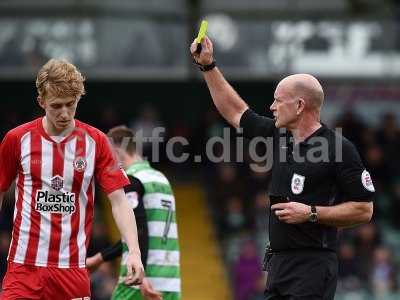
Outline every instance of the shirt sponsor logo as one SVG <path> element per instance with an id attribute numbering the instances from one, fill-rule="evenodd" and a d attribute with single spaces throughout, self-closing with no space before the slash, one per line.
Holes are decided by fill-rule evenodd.
<path id="1" fill-rule="evenodd" d="M 62 192 L 54 193 L 50 192 L 46 190 L 38 190 L 36 194 L 36 200 L 35 207 L 36 211 L 41 212 L 45 212 L 66 214 L 70 214 L 74 213 L 76 209 L 75 206 L 75 193 L 66 192 L 60 193 Z"/>
<path id="2" fill-rule="evenodd" d="M 375 192 L 375 189 L 370 175 L 368 171 L 366 170 L 365 169 L 362 173 L 361 177 L 361 181 L 363 185 L 367 190 L 371 192 Z"/>
<path id="3" fill-rule="evenodd" d="M 291 183 L 291 187 L 292 193 L 297 195 L 298 194 L 302 193 L 302 192 L 304 188 L 305 177 L 301 175 L 294 173 L 292 179 Z"/>
<path id="4" fill-rule="evenodd" d="M 75 158 L 74 162 L 73 163 L 74 169 L 79 172 L 84 172 L 87 166 L 87 163 L 84 157 L 78 156 L 80 157 Z"/>
<path id="5" fill-rule="evenodd" d="M 63 185 L 64 181 L 62 177 L 58 175 L 54 176 L 51 180 L 51 185 L 52 189 L 57 190 L 55 191 L 60 191 L 63 187 Z"/>

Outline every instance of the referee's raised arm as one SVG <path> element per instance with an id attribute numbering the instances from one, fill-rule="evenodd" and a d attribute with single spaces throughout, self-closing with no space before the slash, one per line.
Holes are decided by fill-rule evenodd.
<path id="1" fill-rule="evenodd" d="M 248 105 L 245 102 L 225 79 L 223 75 L 215 65 L 213 54 L 213 45 L 210 39 L 206 36 L 202 42 L 202 49 L 200 53 L 196 52 L 197 44 L 195 41 L 191 44 L 190 51 L 195 61 L 203 72 L 205 80 L 207 84 L 214 103 L 221 115 L 233 126 L 237 128 L 240 127 L 240 120 L 243 113 L 248 109 Z"/>

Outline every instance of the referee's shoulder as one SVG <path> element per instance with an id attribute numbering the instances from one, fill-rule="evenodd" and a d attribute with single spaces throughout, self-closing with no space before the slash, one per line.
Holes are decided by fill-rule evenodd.
<path id="1" fill-rule="evenodd" d="M 332 132 L 331 133 L 335 138 L 338 141 L 342 143 L 344 147 L 348 148 L 352 148 L 356 149 L 356 148 L 355 144 L 344 136 L 342 135 L 341 130 L 336 130 L 328 129 Z"/>
<path id="2" fill-rule="evenodd" d="M 336 130 L 328 129 L 329 132 L 328 135 L 333 143 L 335 144 L 335 151 L 342 151 L 342 154 L 353 155 L 359 156 L 359 152 L 355 144 L 344 136 L 342 135 L 341 130 Z"/>

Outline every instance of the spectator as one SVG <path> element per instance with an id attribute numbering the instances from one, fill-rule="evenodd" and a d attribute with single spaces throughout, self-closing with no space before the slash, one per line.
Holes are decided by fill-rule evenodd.
<path id="1" fill-rule="evenodd" d="M 237 196 L 234 196 L 229 198 L 228 197 L 224 222 L 224 232 L 228 235 L 236 232 L 240 232 L 248 226 L 246 218 L 243 208 L 243 204 L 241 198 Z"/>
<path id="2" fill-rule="evenodd" d="M 140 111 L 139 115 L 136 119 L 132 119 L 129 124 L 131 129 L 135 132 L 136 142 L 138 146 L 138 150 L 143 150 L 143 156 L 154 162 L 158 162 L 156 157 L 153 157 L 152 148 L 152 142 L 157 140 L 158 137 L 163 137 L 166 132 L 161 130 L 166 128 L 165 127 L 160 120 L 158 115 L 158 111 L 154 107 L 150 105 L 145 105 Z M 142 142 L 143 147 L 140 149 L 140 142 Z M 156 132 L 156 128 L 160 128 L 160 131 Z M 142 138 L 142 140 L 139 139 Z"/>
<path id="3" fill-rule="evenodd" d="M 362 282 L 359 273 L 359 262 L 355 254 L 354 248 L 351 244 L 347 243 L 342 243 L 339 248 L 339 275 L 340 279 L 339 284 L 342 290 L 353 291 L 358 289 L 362 287 Z"/>
<path id="4" fill-rule="evenodd" d="M 378 247 L 380 248 L 375 249 L 373 259 L 372 280 L 372 284 L 373 292 L 377 299 L 382 299 L 386 296 L 391 294 L 396 291 L 398 287 L 397 282 L 397 272 L 396 267 L 394 263 L 393 258 L 391 251 L 387 248 L 383 247 Z"/>
<path id="5" fill-rule="evenodd" d="M 233 267 L 235 292 L 235 300 L 250 300 L 258 294 L 262 294 L 263 286 L 261 291 L 258 286 L 258 282 L 263 278 L 263 275 L 260 267 L 261 263 L 256 250 L 256 247 L 253 241 L 247 239 L 244 243 L 241 249 L 239 258 Z"/>

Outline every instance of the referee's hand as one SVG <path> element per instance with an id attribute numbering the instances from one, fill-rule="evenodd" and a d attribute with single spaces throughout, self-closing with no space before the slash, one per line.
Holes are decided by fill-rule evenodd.
<path id="1" fill-rule="evenodd" d="M 205 36 L 201 43 L 202 49 L 200 53 L 196 52 L 197 48 L 197 44 L 195 39 L 190 47 L 190 51 L 193 58 L 198 64 L 203 65 L 209 65 L 213 62 L 214 58 L 213 57 L 213 45 L 210 39 L 206 36 Z"/>
<path id="2" fill-rule="evenodd" d="M 310 206 L 302 203 L 296 202 L 289 202 L 285 203 L 278 203 L 271 206 L 271 210 L 277 216 L 280 221 L 290 224 L 298 224 L 303 223 L 308 221 L 311 211 Z"/>

